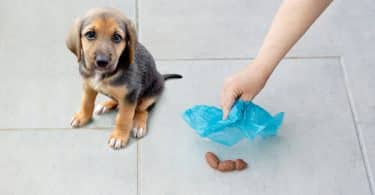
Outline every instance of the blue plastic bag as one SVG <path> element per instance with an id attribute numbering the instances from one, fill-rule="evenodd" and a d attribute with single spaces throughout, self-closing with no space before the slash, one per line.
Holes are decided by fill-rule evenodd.
<path id="1" fill-rule="evenodd" d="M 272 136 L 276 135 L 279 128 L 283 120 L 284 114 L 283 112 L 279 113 L 274 116 L 272 116 L 265 110 L 259 106 L 251 102 L 246 102 L 238 99 L 233 106 L 226 120 L 222 120 L 223 111 L 216 107 L 204 105 L 198 105 L 188 109 L 183 114 L 184 120 L 202 137 L 207 138 L 213 141 L 227 146 L 231 146 L 237 143 L 244 138 L 251 140 L 259 135 L 263 137 Z"/>

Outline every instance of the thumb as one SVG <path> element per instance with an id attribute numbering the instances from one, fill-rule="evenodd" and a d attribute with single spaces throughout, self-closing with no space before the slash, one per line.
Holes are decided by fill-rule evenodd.
<path id="1" fill-rule="evenodd" d="M 229 110 L 226 106 L 224 109 L 223 107 L 223 113 L 222 120 L 226 120 L 228 116 Z"/>
<path id="2" fill-rule="evenodd" d="M 236 98 L 233 94 L 228 94 L 230 95 L 224 95 L 223 100 L 222 98 L 222 102 L 223 118 L 221 119 L 226 120 L 233 104 Z"/>
<path id="3" fill-rule="evenodd" d="M 240 96 L 240 100 L 241 99 L 245 101 L 249 101 L 253 100 L 254 96 L 255 95 L 251 94 L 247 93 L 248 94 L 243 94 Z"/>

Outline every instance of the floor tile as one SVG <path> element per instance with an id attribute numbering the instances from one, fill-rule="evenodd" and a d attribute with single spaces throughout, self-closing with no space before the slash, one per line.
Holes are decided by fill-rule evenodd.
<path id="1" fill-rule="evenodd" d="M 373 0 L 348 1 L 336 0 L 306 34 L 287 56 L 298 59 L 283 61 L 264 90 L 254 101 L 272 112 L 285 111 L 287 116 L 278 136 L 264 140 L 244 141 L 230 149 L 199 138 L 183 121 L 181 115 L 184 109 L 196 104 L 218 105 L 223 78 L 246 64 L 248 60 L 230 60 L 226 58 L 251 58 L 255 56 L 275 12 L 281 2 L 240 0 L 234 3 L 226 0 L 207 1 L 187 0 L 168 1 L 164 0 L 88 1 L 38 1 L 5 0 L 0 3 L 0 56 L 1 62 L 0 103 L 0 138 L 1 148 L 0 171 L 1 175 L 0 194 L 140 194 L 144 195 L 165 194 L 177 195 L 184 194 L 210 195 L 231 194 L 332 194 L 370 194 L 368 176 L 374 185 L 375 167 L 375 132 L 375 109 L 374 62 L 375 30 L 372 25 L 375 12 Z M 160 70 L 164 73 L 182 73 L 185 79 L 167 81 L 165 92 L 151 114 L 149 135 L 137 143 L 132 139 L 128 148 L 117 153 L 106 146 L 107 140 L 114 122 L 115 112 L 101 116 L 95 116 L 93 122 L 83 129 L 71 130 L 69 124 L 72 114 L 80 107 L 81 85 L 75 58 L 66 48 L 64 41 L 69 28 L 75 18 L 90 8 L 103 6 L 118 8 L 134 21 L 139 18 L 139 38 L 158 60 Z M 204 153 L 211 150 L 223 158 L 242 158 L 249 162 L 250 167 L 247 171 L 224 174 L 211 170 L 204 161 Z M 184 60 L 175 61 L 176 57 Z M 98 101 L 105 99 L 101 96 Z"/>
<path id="2" fill-rule="evenodd" d="M 2 155 L 0 162 L 1 181 L 0 186 L 0 194 L 36 194 L 40 195 L 59 194 L 66 194 L 79 195 L 90 194 L 94 195 L 105 194 L 123 194 L 136 195 L 137 191 L 137 146 L 132 142 L 127 149 L 119 151 L 114 151 L 107 146 L 106 141 L 109 131 L 97 130 L 36 130 L 0 131 L 0 152 Z"/>
<path id="3" fill-rule="evenodd" d="M 357 118 L 358 122 L 362 122 L 367 123 L 374 122 L 375 116 L 375 84 L 374 80 L 375 70 L 375 56 L 368 56 L 354 55 L 352 56 L 347 56 L 342 59 L 346 73 L 348 81 L 348 85 L 349 91 L 353 99 L 355 106 Z M 373 48 L 375 49 L 375 45 Z"/>
<path id="4" fill-rule="evenodd" d="M 159 0 L 140 0 L 139 5 L 140 35 L 141 39 L 157 58 L 210 58 L 243 57 L 254 57 L 256 54 L 272 20 L 272 18 L 282 1 L 252 1 L 242 0 L 234 2 L 226 0 L 212 0 L 208 1 L 190 0 L 179 0 L 175 1 Z M 333 4 L 314 25 L 296 46 L 289 55 L 292 56 L 332 56 L 339 55 L 341 50 L 344 34 L 336 29 L 342 28 L 340 22 L 345 20 L 345 12 L 347 6 L 342 10 L 339 1 Z"/>
<path id="5" fill-rule="evenodd" d="M 345 46 L 343 55 L 341 58 L 347 79 L 347 85 L 349 94 L 352 101 L 353 114 L 357 123 L 360 139 L 363 145 L 366 159 L 369 163 L 368 165 L 369 175 L 372 181 L 372 189 L 375 190 L 374 176 L 375 174 L 375 165 L 374 140 L 375 134 L 373 130 L 375 127 L 374 118 L 375 120 L 375 85 L 373 81 L 373 78 L 375 74 L 375 59 L 373 52 L 375 49 L 375 29 L 373 26 L 373 22 L 369 19 L 375 17 L 375 7 L 372 1 L 366 0 L 362 0 L 357 2 L 346 2 L 351 4 L 351 9 L 347 9 L 347 13 L 349 16 L 346 25 L 350 25 L 353 30 L 349 31 L 350 37 L 345 42 Z"/>
<path id="6" fill-rule="evenodd" d="M 0 56 L 2 60 L 2 67 L 7 66 L 7 73 L 30 74 L 34 74 L 38 76 L 42 74 L 51 74 L 58 76 L 61 71 L 67 72 L 77 68 L 75 58 L 65 46 L 65 39 L 70 28 L 73 23 L 75 18 L 83 16 L 88 9 L 96 7 L 114 7 L 123 11 L 131 19 L 135 20 L 135 0 L 123 1 L 109 1 L 101 0 L 94 2 L 86 1 L 50 1 L 42 0 L 26 2 L 21 0 L 7 0 L 1 2 L 2 13 L 0 20 L 2 27 L 0 31 L 1 38 L 0 43 Z"/>
<path id="7" fill-rule="evenodd" d="M 368 167 L 370 176 L 372 176 L 372 181 L 374 181 L 375 171 L 375 141 L 374 143 L 375 133 L 374 131 L 375 127 L 375 85 L 373 80 L 375 73 L 375 57 L 370 54 L 372 50 L 359 50 L 362 52 L 356 52 L 343 58 L 344 67 L 346 71 L 348 91 L 352 100 L 353 114 L 358 125 L 357 127 L 363 143 L 364 150 L 366 153 L 365 155 L 369 163 Z M 375 49 L 375 46 L 371 46 L 367 49 Z M 375 186 L 372 187 L 375 189 Z M 375 183 L 371 184 L 375 185 Z"/>
<path id="8" fill-rule="evenodd" d="M 55 76 L 47 74 L 17 76 L 13 74 L 6 75 L 2 78 L 7 81 L 0 83 L 2 101 L 0 103 L 2 110 L 1 114 L 0 129 L 7 129 L 26 128 L 30 129 L 51 128 L 70 128 L 70 121 L 74 113 L 79 110 L 81 95 L 81 81 L 77 72 L 72 74 L 67 73 L 63 73 L 59 76 Z M 110 113 L 100 116 L 94 116 L 94 121 L 88 126 L 92 128 L 112 127 L 114 123 L 114 117 L 115 113 Z M 97 103 L 105 99 L 103 96 L 99 96 Z"/>
<path id="9" fill-rule="evenodd" d="M 218 105 L 220 89 L 225 76 L 238 70 L 247 61 L 167 61 L 159 62 L 159 66 L 162 72 L 176 72 L 184 74 L 184 79 L 167 82 L 165 92 L 156 107 L 151 118 L 149 135 L 140 141 L 139 149 L 140 153 L 139 165 L 141 194 L 206 194 L 298 194 L 302 193 L 307 194 L 370 194 L 367 178 L 352 118 L 339 59 L 293 60 L 286 60 L 281 63 L 263 92 L 255 101 L 273 113 L 280 111 L 286 111 L 285 121 L 280 131 L 279 136 L 268 139 L 257 139 L 252 142 L 245 141 L 231 148 L 226 147 L 201 139 L 182 121 L 181 114 L 186 108 L 196 104 Z M 203 158 L 206 151 L 213 151 L 224 159 L 242 158 L 249 162 L 250 168 L 246 171 L 223 174 L 210 169 Z"/>
<path id="10" fill-rule="evenodd" d="M 368 168 L 367 166 L 368 172 L 368 176 L 370 179 L 372 183 L 372 189 L 375 189 L 374 183 L 375 181 L 375 152 L 374 154 L 375 148 L 375 135 L 374 131 L 375 127 L 375 122 L 371 122 L 373 123 L 360 123 L 358 126 L 361 132 L 361 135 L 363 139 L 364 143 L 365 157 L 368 162 Z"/>

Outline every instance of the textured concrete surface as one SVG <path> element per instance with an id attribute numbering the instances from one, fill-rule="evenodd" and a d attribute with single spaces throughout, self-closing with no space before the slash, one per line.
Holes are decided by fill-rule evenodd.
<path id="1" fill-rule="evenodd" d="M 356 135 L 356 130 L 353 124 L 349 103 L 346 93 L 345 84 L 339 59 L 286 60 L 282 63 L 270 81 L 269 85 L 255 101 L 269 109 L 274 113 L 281 111 L 286 111 L 285 121 L 279 136 L 271 139 L 257 140 L 253 143 L 245 141 L 231 148 L 224 147 L 201 139 L 186 125 L 180 117 L 181 113 L 185 108 L 196 104 L 207 103 L 218 104 L 218 95 L 221 85 L 221 78 L 240 68 L 247 61 L 171 61 L 159 63 L 163 70 L 173 72 L 178 71 L 184 74 L 184 80 L 178 81 L 170 81 L 161 101 L 156 110 L 151 121 L 151 129 L 148 138 L 140 141 L 140 162 L 141 194 L 230 194 L 234 193 L 245 194 L 370 194 L 366 173 Z M 250 162 L 250 169 L 240 173 L 223 174 L 209 168 L 204 159 L 204 154 L 208 151 L 213 151 L 223 158 L 233 158 L 240 157 Z M 298 73 L 291 78 L 290 73 Z M 153 166 L 148 166 L 151 161 Z"/>
<path id="2" fill-rule="evenodd" d="M 55 130 L 51 129 L 39 130 L 27 130 L 20 129 L 16 130 L 2 130 L 0 138 L 1 145 L 0 150 L 2 155 L 0 160 L 1 172 L 1 177 L 0 190 L 1 194 L 73 194 L 126 194 L 133 195 L 137 194 L 137 153 L 136 144 L 131 143 L 127 150 L 122 152 L 117 152 L 112 150 L 107 147 L 106 141 L 109 131 L 105 130 L 79 129 L 81 130 Z"/>
<path id="3" fill-rule="evenodd" d="M 223 194 L 374 194 L 375 158 L 375 86 L 373 79 L 375 72 L 375 29 L 374 25 L 375 7 L 373 0 L 348 1 L 336 0 L 291 51 L 275 72 L 264 90 L 254 101 L 272 112 L 286 111 L 286 117 L 279 136 L 269 139 L 259 139 L 252 142 L 243 142 L 231 148 L 224 147 L 201 139 L 180 119 L 183 110 L 195 104 L 205 104 L 218 105 L 221 86 L 225 77 L 238 70 L 255 56 L 275 12 L 281 2 L 245 0 L 236 1 L 220 0 L 215 1 L 181 0 L 174 1 L 156 0 L 96 1 L 35 1 L 5 0 L 0 2 L 0 80 L 0 154 L 0 194 L 140 194 L 144 195 Z M 81 93 L 81 85 L 75 58 L 65 47 L 64 40 L 69 27 L 75 18 L 83 14 L 88 8 L 102 6 L 119 8 L 138 25 L 140 41 L 146 45 L 155 57 L 161 72 L 176 72 L 184 74 L 184 79 L 168 81 L 165 92 L 151 115 L 149 135 L 138 141 L 133 139 L 126 149 L 114 152 L 107 147 L 107 139 L 114 122 L 115 112 L 95 118 L 91 124 L 82 129 L 70 129 L 69 124 L 72 114 L 78 109 Z M 213 151 L 223 158 L 243 158 L 250 163 L 250 168 L 243 172 L 224 174 L 211 170 L 204 161 L 205 151 Z"/>

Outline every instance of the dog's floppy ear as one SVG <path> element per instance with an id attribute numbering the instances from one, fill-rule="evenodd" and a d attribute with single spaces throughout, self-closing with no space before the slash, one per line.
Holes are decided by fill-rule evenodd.
<path id="1" fill-rule="evenodd" d="M 66 40 L 66 45 L 70 51 L 76 55 L 77 56 L 77 60 L 80 61 L 81 59 L 81 31 L 82 20 L 78 18 L 79 19 L 76 19 L 72 27 L 71 27 Z"/>
<path id="2" fill-rule="evenodd" d="M 137 37 L 136 30 L 133 24 L 129 19 L 125 19 L 124 23 L 125 23 L 126 32 L 126 36 L 125 39 L 127 43 L 126 42 L 126 47 L 123 53 L 127 55 L 127 58 L 128 64 L 132 64 L 134 62 L 136 46 L 137 42 Z"/>

